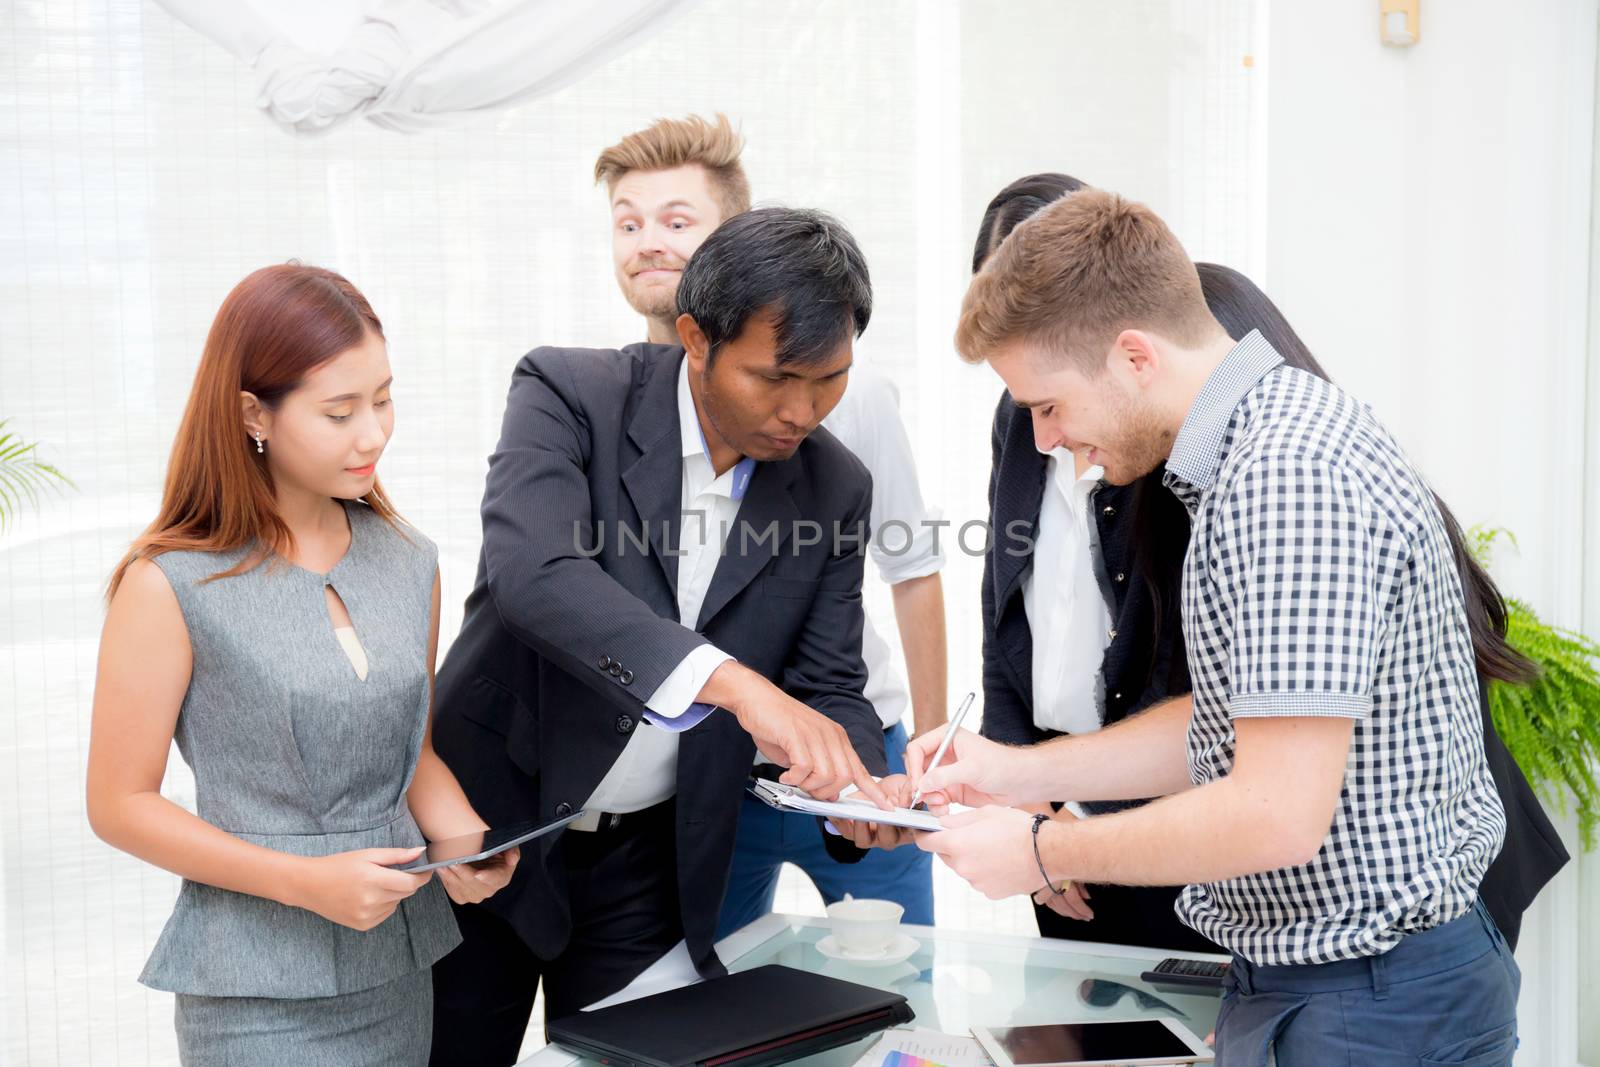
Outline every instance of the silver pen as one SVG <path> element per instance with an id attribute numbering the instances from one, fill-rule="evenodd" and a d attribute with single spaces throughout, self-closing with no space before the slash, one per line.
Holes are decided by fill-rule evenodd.
<path id="1" fill-rule="evenodd" d="M 952 718 L 945 735 L 926 769 L 930 770 L 938 765 L 947 751 L 967 712 L 975 701 L 975 692 L 968 692 Z M 920 786 L 914 791 L 908 807 L 915 808 L 920 799 L 921 790 Z"/>

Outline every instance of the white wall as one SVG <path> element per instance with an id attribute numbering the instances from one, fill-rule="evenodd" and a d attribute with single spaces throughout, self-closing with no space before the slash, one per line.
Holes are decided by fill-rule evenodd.
<path id="1" fill-rule="evenodd" d="M 1583 604 L 1583 588 L 1600 584 L 1600 557 L 1584 552 L 1584 454 L 1596 449 L 1596 427 L 1586 427 L 1586 380 L 1598 376 L 1588 345 L 1597 8 L 1596 0 L 1549 0 L 1517 5 L 1479 0 L 1423 0 L 1421 43 L 1409 49 L 1383 48 L 1378 39 L 1378 3 L 1309 3 L 1279 0 L 1270 7 L 1266 286 L 1331 372 L 1357 395 L 1370 401 L 1465 524 L 1484 523 L 1514 530 L 1521 553 L 1504 552 L 1495 569 L 1504 587 L 1552 621 L 1600 633 L 1600 603 Z M 1600 912 L 1600 881 L 1592 861 L 1569 866 L 1530 914 L 1518 956 L 1524 970 L 1522 1063 L 1553 1067 L 1579 1062 L 1579 915 L 1591 931 Z M 1591 1065 L 1600 1061 L 1593 1044 L 1583 1052 Z"/>
<path id="2" fill-rule="evenodd" d="M 1600 369 L 1600 274 L 1600 71 L 1597 71 L 1593 136 L 1595 169 L 1591 174 L 1590 264 L 1586 464 L 1582 483 L 1585 495 L 1585 560 L 1600 560 Z M 1580 880 L 1587 891 L 1584 901 L 1589 919 L 1581 931 L 1577 949 L 1582 970 L 1578 990 L 1578 1002 L 1592 1010 L 1580 1013 L 1580 1056 L 1587 1064 L 1600 1064 L 1600 1013 L 1591 1009 L 1600 1002 L 1600 922 L 1594 918 L 1600 911 L 1600 903 L 1595 898 L 1600 882 L 1600 849 L 1582 858 Z M 1600 566 L 1590 564 L 1584 572 L 1584 622 L 1589 634 L 1600 632 Z"/>

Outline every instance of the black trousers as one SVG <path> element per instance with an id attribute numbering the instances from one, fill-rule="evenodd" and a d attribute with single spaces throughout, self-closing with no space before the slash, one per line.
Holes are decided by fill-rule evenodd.
<path id="1" fill-rule="evenodd" d="M 674 803 L 670 801 L 627 818 L 618 828 L 591 832 L 565 831 L 557 847 L 568 874 L 573 926 L 570 942 L 560 955 L 547 961 L 536 957 L 507 922 L 477 905 L 454 907 L 464 942 L 434 966 L 434 1010 L 431 1067 L 499 1067 L 515 1063 L 542 979 L 547 1019 L 561 1018 L 619 990 L 683 939 L 675 865 Z"/>
<path id="2" fill-rule="evenodd" d="M 1136 887 L 1109 885 L 1090 885 L 1088 904 L 1095 916 L 1093 920 L 1085 921 L 1063 917 L 1046 907 L 1034 905 L 1041 936 L 1186 952 L 1225 953 L 1223 949 L 1181 922 L 1174 911 L 1173 905 L 1181 889 L 1177 887 Z"/>

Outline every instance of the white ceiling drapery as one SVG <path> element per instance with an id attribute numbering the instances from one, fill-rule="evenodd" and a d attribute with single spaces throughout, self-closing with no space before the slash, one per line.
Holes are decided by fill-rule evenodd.
<path id="1" fill-rule="evenodd" d="M 272 120 L 294 135 L 322 133 L 359 114 L 385 128 L 414 132 L 482 112 L 496 110 L 563 87 L 652 34 L 693 0 L 385 0 L 156 0 L 173 15 L 227 50 L 259 75 L 257 103 Z"/>

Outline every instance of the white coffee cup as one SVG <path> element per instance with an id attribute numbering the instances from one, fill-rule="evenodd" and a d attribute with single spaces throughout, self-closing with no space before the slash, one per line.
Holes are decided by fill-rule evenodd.
<path id="1" fill-rule="evenodd" d="M 846 955 L 871 956 L 883 953 L 894 943 L 904 910 L 902 905 L 888 900 L 847 897 L 826 907 L 833 936 L 841 951 Z"/>

